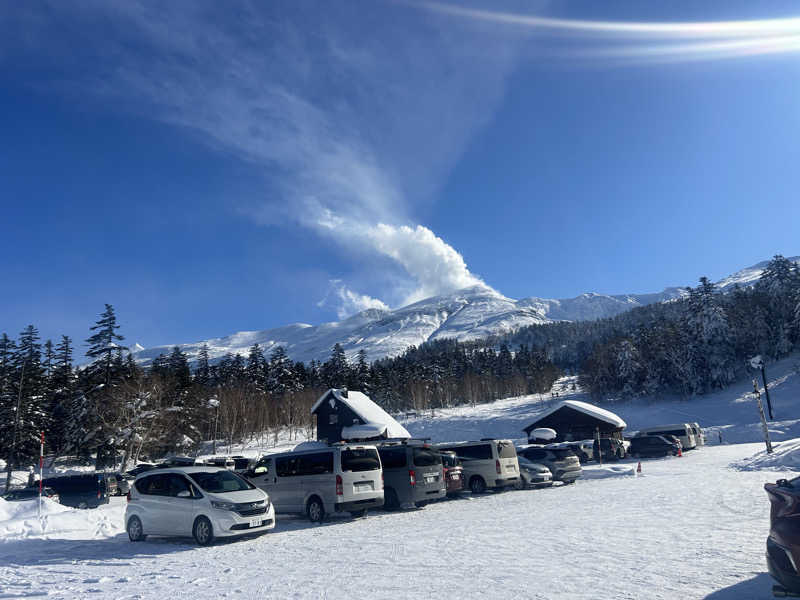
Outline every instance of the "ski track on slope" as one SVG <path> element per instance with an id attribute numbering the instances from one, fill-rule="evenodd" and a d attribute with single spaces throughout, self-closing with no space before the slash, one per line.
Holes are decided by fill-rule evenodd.
<path id="1" fill-rule="evenodd" d="M 363 520 L 335 518 L 322 525 L 312 525 L 304 520 L 282 517 L 275 531 L 257 538 L 220 542 L 210 548 L 197 548 L 190 540 L 154 538 L 142 543 L 131 543 L 123 533 L 101 540 L 27 540 L 0 544 L 0 597 L 88 598 L 100 595 L 123 599 L 182 597 L 203 598 L 365 598 L 494 597 L 596 599 L 643 599 L 708 598 L 715 600 L 771 598 L 771 585 L 765 571 L 763 554 L 770 507 L 762 487 L 775 473 L 733 471 L 726 465 L 761 449 L 755 444 L 710 447 L 686 453 L 683 458 L 643 461 L 643 476 L 581 481 L 572 486 L 470 497 L 431 505 L 424 509 L 394 513 L 375 512 Z M 120 517 L 123 503 L 115 508 Z"/>

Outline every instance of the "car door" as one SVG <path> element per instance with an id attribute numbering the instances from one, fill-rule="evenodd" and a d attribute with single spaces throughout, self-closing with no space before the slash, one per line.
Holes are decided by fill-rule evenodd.
<path id="1" fill-rule="evenodd" d="M 141 515 L 144 530 L 146 534 L 163 534 L 170 533 L 169 523 L 165 514 L 168 510 L 167 500 L 169 493 L 169 474 L 152 474 L 135 483 L 140 493 L 139 502 L 142 510 Z"/>
<path id="2" fill-rule="evenodd" d="M 281 500 L 282 511 L 294 513 L 299 512 L 304 512 L 303 497 L 302 477 L 300 456 L 280 456 L 275 459 L 275 470 L 277 477 L 274 484 L 276 493 L 280 496 Z"/>
<path id="3" fill-rule="evenodd" d="M 169 529 L 169 533 L 177 535 L 190 535 L 195 513 L 197 499 L 192 485 L 184 475 L 172 472 L 169 476 L 169 494 L 164 500 L 163 509 L 164 519 L 166 520 L 165 527 Z"/>

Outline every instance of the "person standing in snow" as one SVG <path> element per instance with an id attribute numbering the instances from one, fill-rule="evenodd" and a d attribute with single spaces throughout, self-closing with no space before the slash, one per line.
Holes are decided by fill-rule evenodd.
<path id="1" fill-rule="evenodd" d="M 32 487 L 35 485 L 36 481 L 34 470 L 33 466 L 29 466 L 29 470 L 27 483 L 27 487 Z"/>

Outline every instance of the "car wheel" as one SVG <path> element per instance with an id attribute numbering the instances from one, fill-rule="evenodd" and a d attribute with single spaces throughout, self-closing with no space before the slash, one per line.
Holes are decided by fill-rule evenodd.
<path id="1" fill-rule="evenodd" d="M 517 480 L 514 484 L 514 488 L 517 490 L 522 490 L 525 488 L 525 484 L 521 477 L 517 479 Z"/>
<path id="2" fill-rule="evenodd" d="M 482 477 L 475 475 L 470 480 L 470 489 L 473 494 L 481 494 L 485 492 L 487 488 L 486 484 Z"/>
<path id="3" fill-rule="evenodd" d="M 391 488 L 388 488 L 385 490 L 384 507 L 387 510 L 395 510 L 399 509 L 400 505 L 399 499 L 395 490 Z"/>
<path id="4" fill-rule="evenodd" d="M 77 507 L 77 508 L 82 509 L 87 509 L 88 507 L 88 506 L 86 502 L 80 502 Z"/>
<path id="5" fill-rule="evenodd" d="M 427 501 L 419 501 L 414 503 L 415 507 L 420 508 L 424 508 L 428 503 Z"/>
<path id="6" fill-rule="evenodd" d="M 212 525 L 208 518 L 201 516 L 196 519 L 193 529 L 193 536 L 198 545 L 203 546 L 211 544 L 214 538 Z"/>
<path id="7" fill-rule="evenodd" d="M 129 537 L 130 541 L 134 542 L 143 541 L 148 537 L 143 533 L 143 526 L 139 518 L 133 515 L 128 521 L 127 526 L 127 530 Z"/>
<path id="8" fill-rule="evenodd" d="M 350 511 L 351 516 L 354 518 L 361 518 L 366 516 L 368 511 L 366 510 L 368 509 L 361 509 L 363 510 L 354 511 Z"/>
<path id="9" fill-rule="evenodd" d="M 308 519 L 312 522 L 320 523 L 324 520 L 325 514 L 323 503 L 318 497 L 314 496 L 307 502 L 306 512 Z"/>

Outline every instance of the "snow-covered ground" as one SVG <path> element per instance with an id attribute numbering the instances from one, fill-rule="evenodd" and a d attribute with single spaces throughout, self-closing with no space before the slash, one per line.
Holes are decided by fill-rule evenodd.
<path id="1" fill-rule="evenodd" d="M 142 543 L 132 543 L 118 530 L 87 529 L 83 539 L 75 539 L 75 532 L 53 532 L 50 539 L 14 539 L 0 545 L 0 597 L 86 598 L 101 594 L 120 599 L 181 597 L 204 598 L 395 598 L 464 597 L 666 599 L 682 598 L 749 599 L 770 598 L 771 584 L 763 560 L 769 505 L 761 485 L 776 478 L 776 473 L 734 471 L 726 466 L 759 450 L 758 444 L 716 446 L 686 453 L 683 458 L 643 461 L 643 475 L 578 481 L 576 485 L 471 497 L 430 505 L 424 509 L 395 513 L 376 512 L 361 520 L 335 519 L 318 526 L 301 519 L 281 518 L 275 531 L 260 537 L 220 543 L 200 549 L 189 540 L 152 538 Z M 124 502 L 115 502 L 100 512 L 121 522 Z M 75 513 L 87 519 L 98 511 L 67 511 L 49 518 Z"/>
<path id="2" fill-rule="evenodd" d="M 277 529 L 262 537 L 221 542 L 209 548 L 197 548 L 191 540 L 155 539 L 131 544 L 123 532 L 124 498 L 114 498 L 109 506 L 82 511 L 47 505 L 44 524 L 36 518 L 35 503 L 13 506 L 0 500 L 0 598 L 47 597 L 71 599 L 103 594 L 118 598 L 278 598 L 465 597 L 688 599 L 736 600 L 770 598 L 772 583 L 765 569 L 764 544 L 768 529 L 769 505 L 762 483 L 793 475 L 800 441 L 779 442 L 799 435 L 800 381 L 793 358 L 768 367 L 777 421 L 770 425 L 779 458 L 761 458 L 762 443 L 734 443 L 760 440 L 758 414 L 746 383 L 690 402 L 644 400 L 602 404 L 626 420 L 630 430 L 666 422 L 698 421 L 711 429 L 710 445 L 677 458 L 643 461 L 643 474 L 636 477 L 634 461 L 589 466 L 585 477 L 572 486 L 465 497 L 399 513 L 374 512 L 364 519 L 334 518 L 320 526 L 279 514 Z M 520 439 L 523 429 L 538 413 L 563 399 L 590 401 L 567 377 L 554 388 L 559 398 L 532 396 L 446 410 L 402 421 L 413 435 L 449 440 L 501 437 Z M 252 440 L 230 450 L 252 456 L 301 443 L 279 435 L 276 447 L 268 440 Z M 718 445 L 717 428 L 723 431 L 724 444 Z"/>

